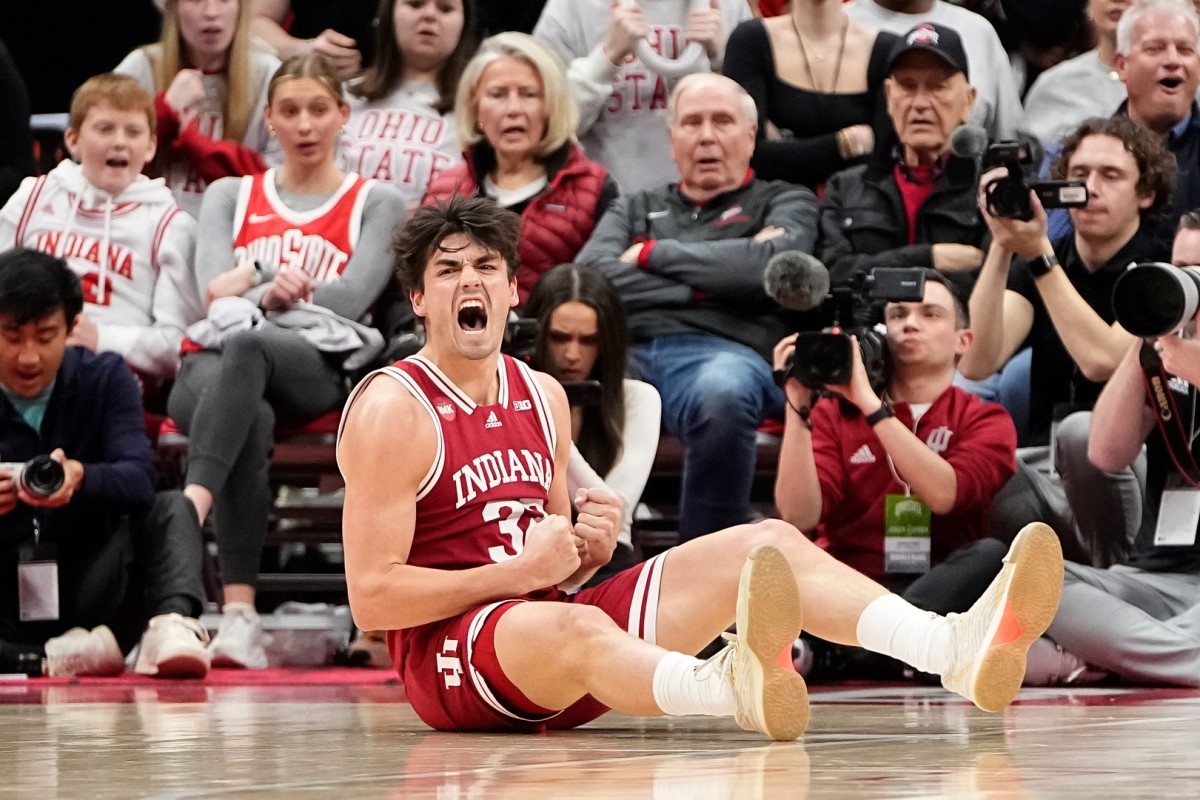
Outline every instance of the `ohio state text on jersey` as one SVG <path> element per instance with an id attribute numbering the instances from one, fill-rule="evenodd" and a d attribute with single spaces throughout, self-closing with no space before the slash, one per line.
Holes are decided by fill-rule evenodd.
<path id="1" fill-rule="evenodd" d="M 235 209 L 234 252 L 238 263 L 256 261 L 269 271 L 303 270 L 320 284 L 340 278 L 357 243 L 361 228 L 362 212 L 370 187 L 374 182 L 349 172 L 340 186 L 327 201 L 317 208 L 304 212 L 297 212 L 287 207 L 279 198 L 274 183 L 275 169 L 257 175 L 243 177 Z"/>

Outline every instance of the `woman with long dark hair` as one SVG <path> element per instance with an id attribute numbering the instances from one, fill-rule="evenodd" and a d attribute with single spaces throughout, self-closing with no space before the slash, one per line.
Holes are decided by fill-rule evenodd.
<path id="1" fill-rule="evenodd" d="M 759 176 L 768 180 L 784 180 L 816 188 L 835 172 L 862 162 L 873 151 L 877 134 L 888 133 L 881 103 L 887 56 L 896 38 L 852 22 L 843 8 L 842 0 L 795 0 L 786 15 L 742 22 L 729 38 L 723 72 L 741 84 L 754 99 L 759 113 L 758 143 L 751 164 Z"/>
<path id="2" fill-rule="evenodd" d="M 617 548 L 609 565 L 596 574 L 607 575 L 632 564 L 631 528 L 634 510 L 645 486 L 656 453 L 661 422 L 661 402 L 656 390 L 645 382 L 624 378 L 628 345 L 626 321 L 620 298 L 610 279 L 596 268 L 564 263 L 546 272 L 532 291 L 524 314 L 540 321 L 533 366 L 554 376 L 559 382 L 597 380 L 602 385 L 599 404 L 572 407 L 572 445 L 567 476 L 570 495 L 581 487 L 607 486 L 623 499 L 623 517 Z"/>
<path id="3" fill-rule="evenodd" d="M 453 110 L 456 88 L 466 66 L 479 44 L 474 0 L 381 0 L 377 18 L 375 62 L 349 89 L 351 114 L 339 152 L 342 169 L 394 184 L 404 196 L 407 205 L 414 206 L 420 203 L 431 177 L 461 161 Z"/>

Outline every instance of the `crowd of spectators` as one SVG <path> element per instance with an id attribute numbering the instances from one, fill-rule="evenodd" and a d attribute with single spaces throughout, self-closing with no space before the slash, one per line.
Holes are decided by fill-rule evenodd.
<path id="1" fill-rule="evenodd" d="M 573 408 L 569 487 L 610 487 L 626 506 L 610 573 L 637 560 L 636 511 L 662 432 L 683 444 L 678 533 L 684 541 L 755 518 L 752 489 L 763 425 L 783 425 L 774 509 L 835 556 L 939 614 L 966 610 L 999 569 L 1006 544 L 1030 520 L 1051 522 L 1071 559 L 1061 615 L 1031 662 L 1031 682 L 1052 683 L 1112 673 L 1131 679 L 1197 684 L 1193 620 L 1200 605 L 1200 513 L 1190 452 L 1142 394 L 1141 376 L 1162 367 L 1179 411 L 1194 407 L 1200 359 L 1191 318 L 1159 336 L 1135 337 L 1113 311 L 1113 289 L 1133 263 L 1196 263 L 1200 173 L 1200 18 L 1189 0 L 1079 0 L 1047 13 L 1018 0 L 993 4 L 989 18 L 948 0 L 706 0 L 561 0 L 513 4 L 475 0 L 158 0 L 134 4 L 104 48 L 72 57 L 70 90 L 54 85 L 30 35 L 40 12 L 26 8 L 0 38 L 0 452 L 8 463 L 50 455 L 63 482 L 41 495 L 0 464 L 0 662 L 44 661 L 49 674 L 113 674 L 127 663 L 145 674 L 196 677 L 213 666 L 266 667 L 256 584 L 272 498 L 268 472 L 277 431 L 340 409 L 357 378 L 389 351 L 380 320 L 411 317 L 390 253 L 394 232 L 415 208 L 469 194 L 521 215 L 517 314 L 538 320 L 532 364 L 567 385 L 598 381 L 600 391 Z M 803 379 L 791 368 L 798 331 L 818 331 L 834 314 L 821 289 L 799 308 L 765 288 L 776 257 L 796 251 L 820 258 L 862 338 L 873 325 L 890 356 L 882 376 L 869 375 L 854 339 L 848 372 L 833 384 Z M 143 412 L 165 413 L 189 437 L 182 491 L 158 491 Z M 1044 208 L 1045 193 L 1016 192 L 1029 214 L 1004 209 L 987 187 L 1019 170 L 1085 185 L 1086 201 Z M 216 533 L 222 618 L 213 642 L 199 621 L 202 526 Z M 873 303 L 862 286 L 888 268 L 919 268 L 923 296 Z M 997 140 L 1020 140 L 1024 167 L 988 160 Z M 45 165 L 46 130 L 58 125 L 68 159 Z M 42 9 L 90 25 L 88 14 L 51 2 Z M 1044 18 L 1044 31 L 1021 37 L 1023 22 Z"/>

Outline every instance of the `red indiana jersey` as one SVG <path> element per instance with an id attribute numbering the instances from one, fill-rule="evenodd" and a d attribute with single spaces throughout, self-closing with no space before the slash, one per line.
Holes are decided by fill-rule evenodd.
<path id="1" fill-rule="evenodd" d="M 320 283 L 337 280 L 344 270 L 357 243 L 361 227 L 362 211 L 372 182 L 350 172 L 330 198 L 318 208 L 304 212 L 293 211 L 281 201 L 275 188 L 273 169 L 264 173 L 243 177 L 235 210 L 234 251 L 237 262 L 256 261 L 271 272 L 301 269 Z"/>
<path id="2" fill-rule="evenodd" d="M 408 564 L 439 569 L 463 569 L 509 560 L 522 552 L 526 530 L 545 515 L 545 504 L 553 477 L 556 434 L 548 401 L 529 368 L 503 354 L 498 363 L 499 392 L 497 404 L 480 408 L 427 359 L 416 355 L 381 371 L 400 382 L 423 405 L 433 422 L 439 439 L 436 456 L 418 490 L 415 527 Z M 557 588 L 535 593 L 538 599 L 559 595 Z"/>

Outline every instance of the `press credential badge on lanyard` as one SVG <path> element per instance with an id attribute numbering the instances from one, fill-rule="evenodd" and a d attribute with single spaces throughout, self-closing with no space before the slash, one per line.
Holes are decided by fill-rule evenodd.
<path id="1" fill-rule="evenodd" d="M 884 568 L 887 573 L 908 574 L 919 574 L 928 572 L 931 566 L 931 510 L 923 501 L 911 495 L 910 485 L 900 478 L 890 456 L 885 454 L 887 462 L 894 479 L 905 489 L 903 494 L 888 493 L 885 497 L 885 527 Z"/>
<path id="2" fill-rule="evenodd" d="M 34 534 L 32 547 L 26 545 L 20 549 L 17 570 L 20 621 L 26 622 L 58 620 L 60 615 L 59 602 L 59 590 L 57 562 L 45 552 L 40 541 L 40 522 L 35 515 L 33 523 Z"/>
<path id="3" fill-rule="evenodd" d="M 1197 434 L 1195 387 L 1189 387 L 1189 419 L 1181 417 L 1170 388 L 1170 379 L 1162 367 L 1160 358 L 1148 342 L 1143 342 L 1140 354 L 1140 361 L 1158 426 L 1177 470 L 1169 474 L 1161 498 L 1154 540 L 1155 546 L 1193 546 L 1196 541 L 1197 528 L 1200 523 L 1200 471 L 1193 457 L 1191 446 Z"/>

